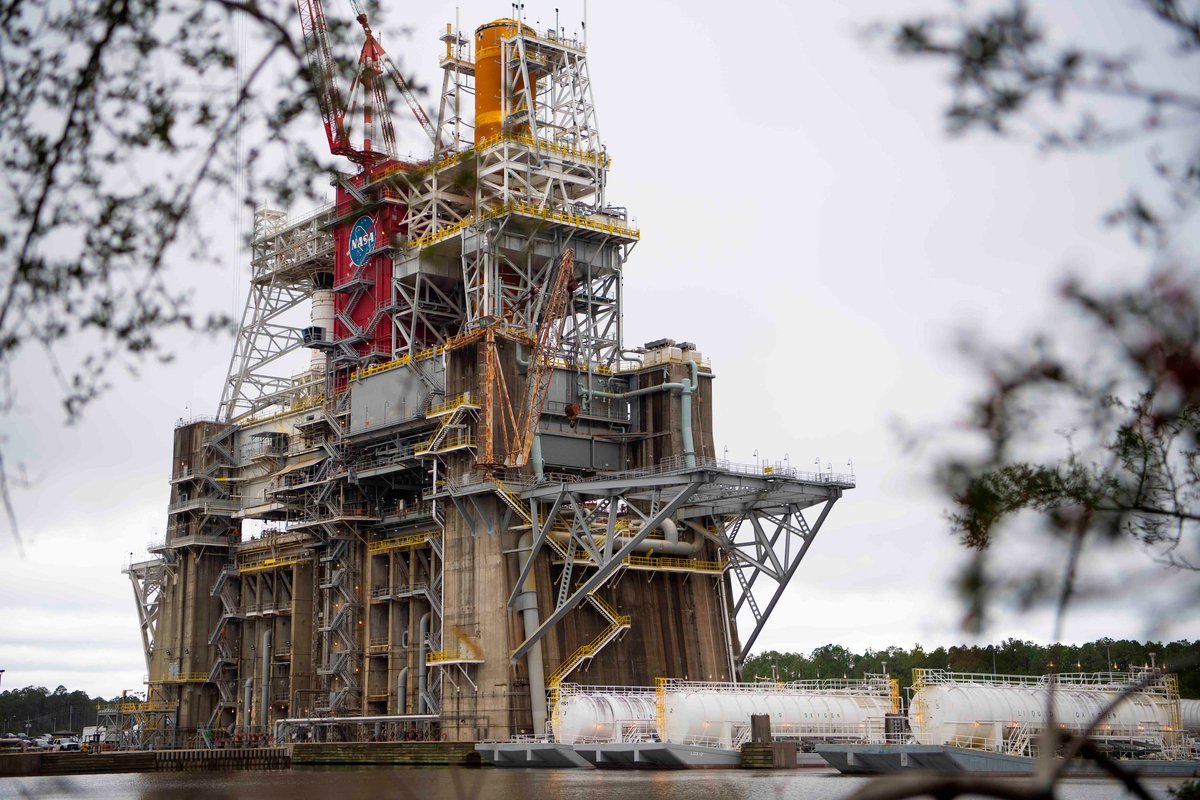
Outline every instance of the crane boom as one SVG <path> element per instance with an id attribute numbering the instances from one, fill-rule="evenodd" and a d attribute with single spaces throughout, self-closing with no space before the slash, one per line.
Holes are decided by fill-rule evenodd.
<path id="1" fill-rule="evenodd" d="M 349 142 L 345 124 L 345 106 L 337 86 L 335 63 L 330 46 L 325 16 L 321 0 L 296 0 L 300 17 L 304 48 L 308 58 L 309 70 L 321 113 L 330 149 L 332 154 L 350 156 L 356 155 Z"/>
<path id="2" fill-rule="evenodd" d="M 414 115 L 435 147 L 435 153 L 440 146 L 438 134 L 416 97 L 414 92 L 390 58 L 384 52 L 382 60 L 385 70 L 397 87 L 406 101 Z"/>
<path id="3" fill-rule="evenodd" d="M 410 109 L 423 129 L 434 145 L 436 150 L 439 144 L 437 131 L 433 126 L 411 87 L 387 54 L 380 45 L 380 60 L 385 70 L 404 98 Z M 368 23 L 367 15 L 359 0 L 350 0 L 357 19 L 369 38 L 374 38 Z"/>
<path id="4" fill-rule="evenodd" d="M 528 458 L 548 394 L 549 385 L 553 372 L 551 358 L 557 350 L 565 324 L 570 282 L 573 276 L 574 249 L 569 247 L 563 253 L 544 309 L 529 363 L 526 388 L 526 396 L 516 428 L 517 437 L 505 460 L 505 467 L 519 467 L 527 463 Z"/>

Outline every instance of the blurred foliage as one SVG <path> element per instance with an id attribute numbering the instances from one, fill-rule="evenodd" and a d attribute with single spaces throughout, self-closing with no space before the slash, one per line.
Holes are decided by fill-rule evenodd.
<path id="1" fill-rule="evenodd" d="M 937 669 L 958 672 L 1037 676 L 1053 673 L 1124 671 L 1150 665 L 1152 652 L 1156 663 L 1179 675 L 1181 697 L 1200 698 L 1200 641 L 1148 642 L 1103 639 L 1080 645 L 1043 645 L 1009 638 L 997 645 L 967 645 L 937 648 L 927 651 L 918 644 L 910 650 L 897 646 L 857 653 L 831 643 L 808 653 L 766 651 L 748 658 L 742 671 L 744 681 L 769 680 L 775 677 L 782 681 L 811 680 L 822 678 L 860 678 L 866 673 L 881 673 L 885 666 L 888 673 L 899 679 L 902 687 L 911 687 L 913 668 Z"/>
<path id="2" fill-rule="evenodd" d="M 133 371 L 175 355 L 163 336 L 178 330 L 211 332 L 231 329 L 229 314 L 200 302 L 190 293 L 197 267 L 219 265 L 239 232 L 230 217 L 246 218 L 257 204 L 287 207 L 293 200 L 323 198 L 334 161 L 320 146 L 318 107 L 295 6 L 243 0 L 74 0 L 67 2 L 0 0 L 0 313 L 0 416 L 16 413 L 19 381 L 11 373 L 15 359 L 32 349 L 52 371 L 58 385 L 37 387 L 37 408 L 60 401 L 69 422 L 110 385 L 114 371 Z M 345 13 L 328 16 L 329 34 L 344 91 L 353 72 L 362 35 L 359 25 Z M 24 483 L 22 469 L 5 468 L 0 449 L 0 499 L 15 537 L 17 525 L 8 482 Z M 377 0 L 366 0 L 369 13 L 378 9 Z"/>
<path id="3" fill-rule="evenodd" d="M 954 137 L 978 133 L 1034 142 L 1042 151 L 1108 154 L 1118 147 L 1144 151 L 1148 166 L 1103 221 L 1126 231 L 1146 261 L 1128 267 L 1128 285 L 1098 288 L 1084 277 L 1069 277 L 1061 284 L 1061 307 L 1050 324 L 1015 346 L 995 347 L 968 340 L 963 350 L 983 375 L 984 385 L 956 431 L 972 440 L 936 457 L 936 478 L 950 502 L 949 522 L 972 556 L 960 578 L 968 630 L 983 631 L 994 605 L 1052 605 L 1062 615 L 1084 587 L 1098 597 L 1128 596 L 1129 584 L 1088 585 L 1081 572 L 1084 554 L 1132 538 L 1168 570 L 1195 570 L 1200 563 L 1200 310 L 1194 259 L 1181 232 L 1190 230 L 1200 194 L 1200 93 L 1179 76 L 1193 73 L 1200 50 L 1200 3 L 1171 0 L 1135 0 L 1128 10 L 1145 18 L 1135 47 L 1096 49 L 1052 31 L 1038 15 L 1039 5 L 1018 1 L 957 4 L 949 13 L 908 20 L 890 29 L 894 50 L 904 58 L 932 61 L 946 68 L 950 94 L 943 119 Z M 1028 538 L 1041 533 L 1049 556 L 1034 563 L 989 557 L 994 542 L 1010 533 Z M 1200 599 L 1200 593 L 1189 593 L 1152 625 Z"/>

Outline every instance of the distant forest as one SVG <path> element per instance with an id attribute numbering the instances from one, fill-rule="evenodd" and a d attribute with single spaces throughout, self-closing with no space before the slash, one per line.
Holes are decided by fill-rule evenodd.
<path id="1" fill-rule="evenodd" d="M 1169 643 L 1103 639 L 1081 645 L 1042 645 L 1010 638 L 998 645 L 941 647 L 928 651 L 917 645 L 911 650 L 898 647 L 855 653 L 833 643 L 819 647 L 808 654 L 788 652 L 767 651 L 750 657 L 744 665 L 744 680 L 770 679 L 774 676 L 786 681 L 822 678 L 862 677 L 863 673 L 879 673 L 886 662 L 887 671 L 900 680 L 902 689 L 911 685 L 913 668 L 930 668 L 958 672 L 993 673 L 1016 675 L 1040 675 L 1054 673 L 1124 671 L 1132 667 L 1150 666 L 1152 651 L 1157 664 L 1178 675 L 1181 697 L 1200 698 L 1200 643 L 1183 640 Z"/>
<path id="2" fill-rule="evenodd" d="M 0 692 L 0 734 L 14 733 L 26 733 L 32 736 L 61 731 L 80 732 L 84 726 L 96 724 L 98 707 L 112 703 L 101 697 L 92 698 L 84 691 L 69 691 L 61 685 L 52 691 L 44 687 L 28 687 Z"/>

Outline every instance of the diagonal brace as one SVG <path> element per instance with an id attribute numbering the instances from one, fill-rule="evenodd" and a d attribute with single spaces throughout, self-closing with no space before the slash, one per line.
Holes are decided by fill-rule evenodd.
<path id="1" fill-rule="evenodd" d="M 524 563 L 507 602 L 508 608 L 512 609 L 518 596 L 522 593 L 524 584 L 535 563 L 536 558 L 545 542 L 551 528 L 557 516 L 563 501 L 567 494 L 565 487 L 559 493 L 550 511 L 546 516 L 544 524 L 539 528 L 531 545 L 530 552 Z"/>
<path id="2" fill-rule="evenodd" d="M 758 636 L 761 632 L 777 603 L 794 575 L 831 509 L 840 495 L 831 497 L 826 503 L 800 550 L 789 565 L 786 573 L 779 582 L 771 599 L 757 621 L 755 628 L 744 645 L 738 659 L 740 665 L 744 662 Z"/>
<path id="3" fill-rule="evenodd" d="M 643 540 L 681 505 L 689 499 L 702 485 L 702 481 L 693 481 L 682 488 L 676 496 L 664 505 L 644 523 L 636 535 L 632 537 L 586 581 L 527 638 L 513 653 L 511 657 L 514 663 L 524 656 L 550 629 L 560 621 L 585 598 L 604 584 L 613 573 L 623 564 L 625 559 L 636 547 Z"/>

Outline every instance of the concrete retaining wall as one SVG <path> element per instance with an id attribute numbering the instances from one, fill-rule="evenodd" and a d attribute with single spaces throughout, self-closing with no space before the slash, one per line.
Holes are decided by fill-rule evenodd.
<path id="1" fill-rule="evenodd" d="M 766 742 L 764 743 L 745 743 L 741 749 L 741 767 L 748 769 L 766 769 L 797 768 L 797 745 L 792 742 Z"/>
<path id="2" fill-rule="evenodd" d="M 475 742 L 405 742 L 361 743 L 298 743 L 292 746 L 292 765 L 339 764 L 432 765 L 479 765 L 482 757 L 475 750 Z"/>
<path id="3" fill-rule="evenodd" d="M 79 753 L 64 752 L 8 754 L 0 755 L 0 776 L 21 776 L 195 770 L 280 769 L 290 767 L 290 757 L 286 748 L 256 748 L 233 750 L 180 750 Z"/>

